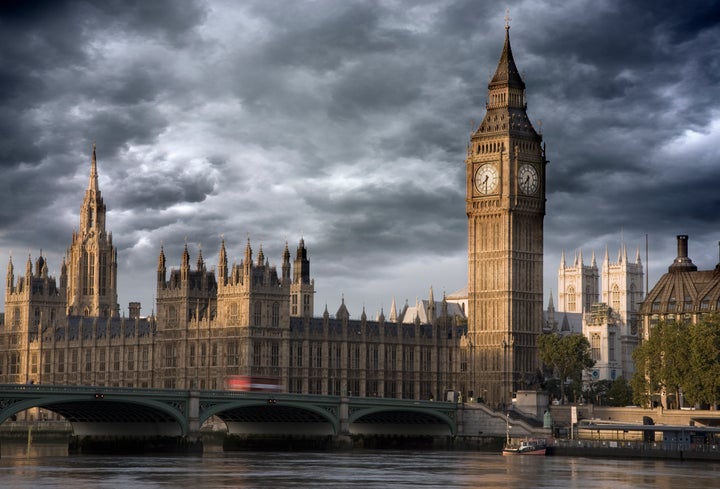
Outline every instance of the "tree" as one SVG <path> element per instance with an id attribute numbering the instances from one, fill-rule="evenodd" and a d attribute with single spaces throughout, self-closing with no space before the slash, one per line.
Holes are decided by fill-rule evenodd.
<path id="1" fill-rule="evenodd" d="M 607 405 L 620 407 L 629 405 L 632 401 L 632 390 L 629 384 L 622 375 L 611 382 L 610 386 L 607 392 Z"/>
<path id="2" fill-rule="evenodd" d="M 674 396 L 677 400 L 684 382 L 688 376 L 690 368 L 689 355 L 690 346 L 688 326 L 673 321 L 659 323 L 652 328 L 649 339 L 642 343 L 633 353 L 636 369 L 633 379 L 633 389 L 638 403 L 648 405 L 655 393 L 664 393 L 668 396 Z"/>
<path id="3" fill-rule="evenodd" d="M 541 361 L 548 367 L 552 369 L 554 374 L 560 381 L 561 399 L 565 400 L 565 390 L 564 385 L 566 380 L 570 379 L 577 385 L 581 385 L 583 370 L 595 366 L 590 354 L 590 345 L 586 337 L 580 334 L 571 334 L 563 336 L 551 333 L 539 336 L 538 344 Z"/>
<path id="4" fill-rule="evenodd" d="M 654 327 L 649 339 L 645 340 L 634 350 L 632 354 L 635 366 L 635 372 L 631 380 L 634 402 L 642 406 L 651 406 L 654 394 L 660 391 L 661 387 L 660 372 L 660 366 L 661 352 L 660 341 L 656 339 L 656 334 L 662 330 L 662 326 L 660 325 Z"/>
<path id="5" fill-rule="evenodd" d="M 689 357 L 690 373 L 683 385 L 683 392 L 687 400 L 692 404 L 703 404 L 716 405 L 720 397 L 720 317 L 716 314 L 704 318 L 691 328 L 690 341 L 690 353 Z"/>
<path id="6" fill-rule="evenodd" d="M 654 394 L 663 393 L 669 398 L 676 398 L 671 404 L 679 408 L 681 392 L 691 404 L 715 404 L 720 398 L 720 315 L 705 316 L 696 324 L 692 325 L 671 321 L 658 323 L 651 330 L 649 339 L 645 340 L 633 353 L 636 369 L 632 382 L 635 402 L 644 405 L 650 405 Z"/>

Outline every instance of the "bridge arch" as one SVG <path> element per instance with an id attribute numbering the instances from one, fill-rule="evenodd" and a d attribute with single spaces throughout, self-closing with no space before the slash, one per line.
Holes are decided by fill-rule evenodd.
<path id="1" fill-rule="evenodd" d="M 142 433 L 152 434 L 153 430 L 147 430 L 148 425 L 168 424 L 161 434 L 168 434 L 186 436 L 189 431 L 187 419 L 178 403 L 170 403 L 148 398 L 119 396 L 118 395 L 94 394 L 90 397 L 86 394 L 49 394 L 39 393 L 36 397 L 27 394 L 20 399 L 9 401 L 5 400 L 0 408 L 0 423 L 25 410 L 37 407 L 49 410 L 62 416 L 72 425 L 75 434 L 83 434 L 92 423 L 107 425 L 112 424 L 117 426 L 119 434 L 127 434 L 129 425 L 137 427 L 142 425 Z M 101 404 L 103 409 L 97 409 Z M 85 429 L 78 429 L 81 425 Z"/>
<path id="2" fill-rule="evenodd" d="M 280 431 L 278 427 L 293 425 L 295 433 L 302 431 L 301 426 L 313 434 L 338 435 L 340 424 L 337 407 L 320 404 L 316 405 L 305 402 L 296 402 L 284 399 L 264 399 L 242 399 L 215 403 L 201 408 L 199 420 L 201 425 L 211 417 L 216 416 L 223 420 L 228 427 L 228 433 L 239 432 L 242 424 L 267 431 Z M 319 427 L 325 424 L 329 429 Z"/>
<path id="3" fill-rule="evenodd" d="M 376 406 L 371 406 L 353 410 L 348 419 L 351 433 L 365 432 L 370 434 L 374 431 L 368 428 L 373 425 L 384 425 L 384 432 L 388 432 L 388 426 L 397 426 L 397 434 L 425 434 L 454 436 L 458 433 L 455 418 L 441 411 L 419 407 L 407 406 L 400 407 Z"/>

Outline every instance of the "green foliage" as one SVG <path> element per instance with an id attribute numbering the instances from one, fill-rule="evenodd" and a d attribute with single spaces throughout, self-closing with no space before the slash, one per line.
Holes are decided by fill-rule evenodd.
<path id="1" fill-rule="evenodd" d="M 620 407 L 630 405 L 632 402 L 633 396 L 633 392 L 631 387 L 627 380 L 621 376 L 611 382 L 611 383 L 606 395 L 607 405 Z"/>
<path id="2" fill-rule="evenodd" d="M 590 355 L 590 345 L 586 337 L 580 334 L 571 334 L 563 336 L 552 334 L 544 334 L 539 337 L 538 344 L 541 361 L 549 368 L 560 381 L 561 400 L 565 398 L 564 384 L 567 379 L 572 380 L 573 385 L 582 388 L 582 371 L 595 365 Z"/>
<path id="3" fill-rule="evenodd" d="M 689 374 L 683 385 L 683 391 L 688 401 L 692 404 L 716 404 L 720 396 L 720 317 L 716 316 L 692 326 L 692 332 L 689 339 L 690 346 L 689 365 Z"/>
<path id="4" fill-rule="evenodd" d="M 626 379 L 621 376 L 614 380 L 602 380 L 594 382 L 587 386 L 588 390 L 586 394 L 590 402 L 600 405 L 612 406 L 616 406 L 620 407 L 632 404 L 632 390 L 630 385 Z"/>
<path id="5" fill-rule="evenodd" d="M 635 402 L 641 405 L 648 406 L 652 404 L 653 396 L 664 390 L 670 398 L 680 399 L 681 391 L 688 404 L 716 404 L 720 398 L 720 317 L 716 314 L 706 316 L 696 324 L 692 325 L 674 322 L 660 322 L 652 328 L 649 339 L 643 342 L 633 353 L 636 371 L 631 381 Z"/>

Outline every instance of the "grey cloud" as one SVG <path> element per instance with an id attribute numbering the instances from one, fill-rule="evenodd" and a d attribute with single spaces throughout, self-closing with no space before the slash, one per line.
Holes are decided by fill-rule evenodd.
<path id="1" fill-rule="evenodd" d="M 199 242 L 208 263 L 215 259 L 221 233 L 239 255 L 249 234 L 256 252 L 261 241 L 275 263 L 286 238 L 293 250 L 299 235 L 306 235 L 318 289 L 318 311 L 329 296 L 331 313 L 336 310 L 337 288 L 344 288 L 351 312 L 362 310 L 353 291 L 404 263 L 429 263 L 467 253 L 463 163 L 472 119 L 477 124 L 484 114 L 487 85 L 502 50 L 504 4 L 461 0 L 448 2 L 173 2 L 17 2 L 0 11 L 0 206 L 0 250 L 42 248 L 58 257 L 68 244 L 87 179 L 92 141 L 97 142 L 103 193 L 110 212 L 108 225 L 120 250 L 122 282 L 149 314 L 157 255 L 161 241 L 177 263 L 187 236 L 195 258 Z M 652 236 L 654 274 L 673 259 L 675 234 L 688 234 L 699 258 L 705 259 L 704 247 L 718 239 L 717 154 L 712 145 L 687 151 L 686 130 L 707 138 L 719 111 L 720 39 L 718 2 L 613 2 L 596 3 L 511 2 L 511 39 L 516 61 L 526 81 L 529 116 L 538 129 L 540 118 L 548 152 L 548 212 L 545 219 L 546 289 L 555 286 L 558 250 L 618 243 L 622 232 L 636 241 L 647 232 Z M 367 176 L 353 192 L 339 193 L 332 175 Z M 436 280 L 457 289 L 466 283 L 463 269 Z M 425 295 L 430 284 L 417 284 L 417 276 L 392 277 L 418 287 L 417 295 Z M 245 30 L 213 24 L 218 16 L 238 20 Z"/>

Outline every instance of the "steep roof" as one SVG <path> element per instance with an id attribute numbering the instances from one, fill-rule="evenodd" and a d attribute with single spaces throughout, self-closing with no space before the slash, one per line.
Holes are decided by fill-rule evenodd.
<path id="1" fill-rule="evenodd" d="M 489 85 L 489 89 L 500 85 L 506 85 L 515 88 L 525 89 L 525 85 L 519 73 L 512 54 L 509 37 L 509 26 L 506 26 L 506 32 L 504 45 L 496 71 Z"/>

